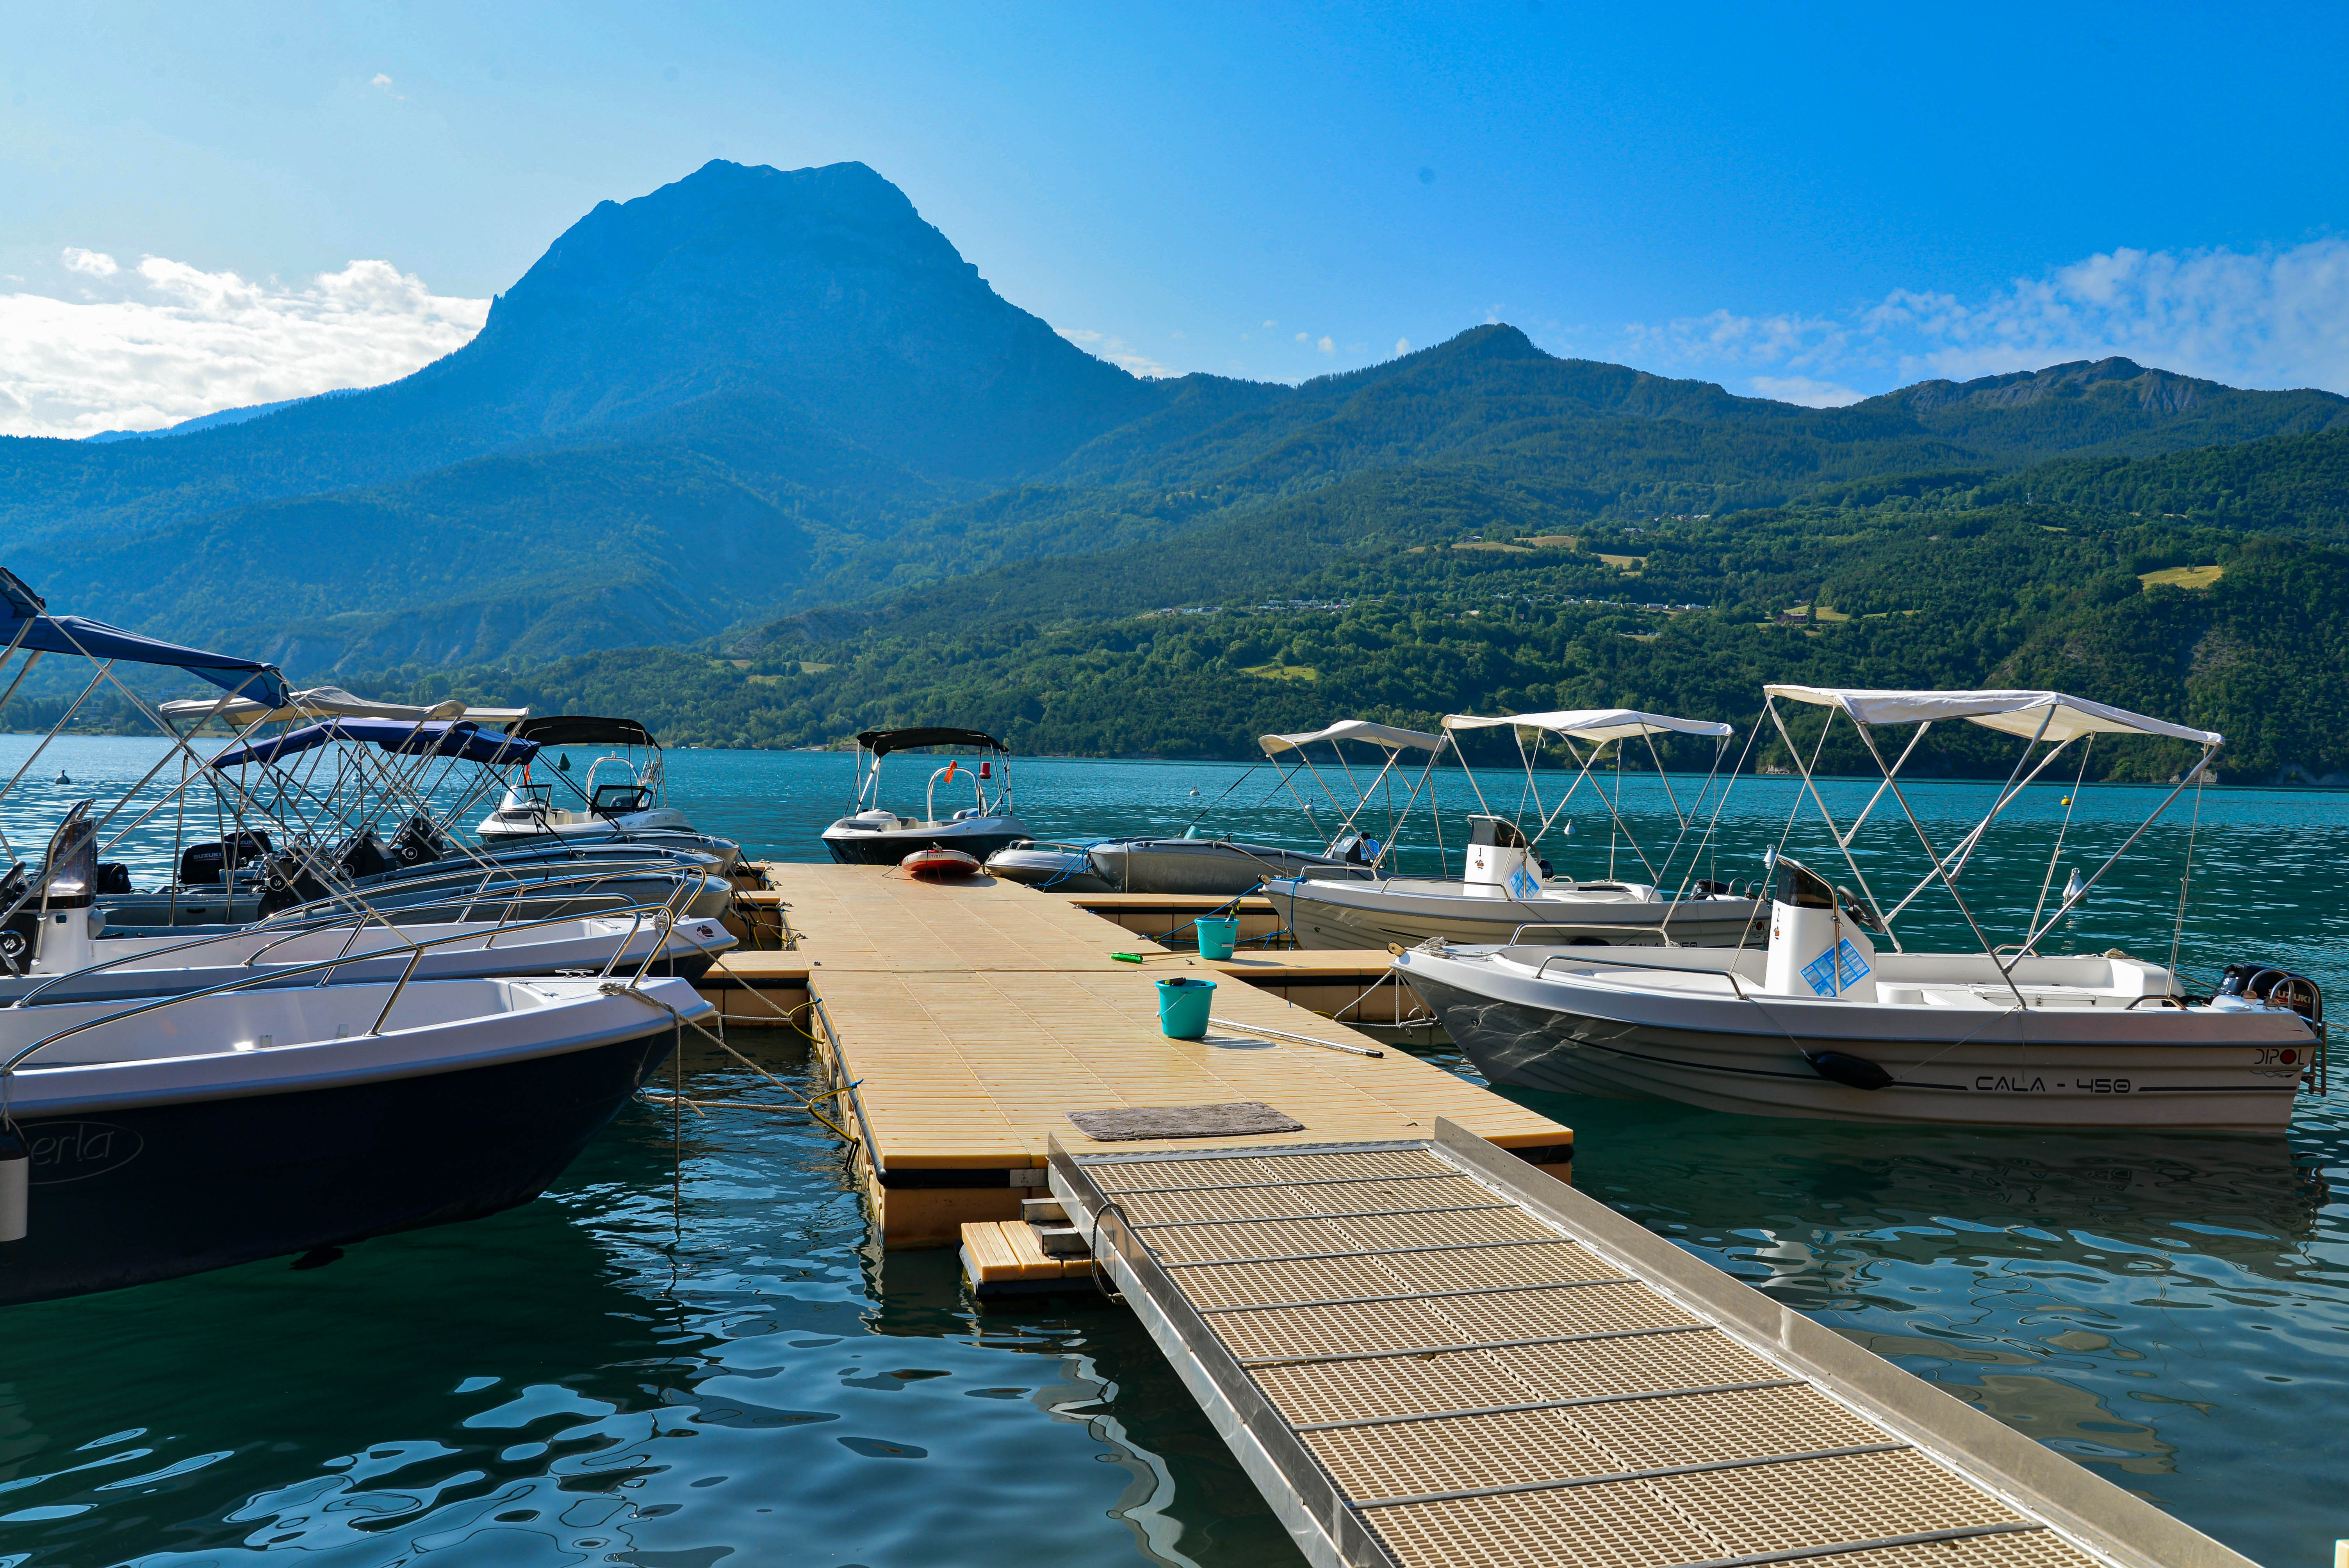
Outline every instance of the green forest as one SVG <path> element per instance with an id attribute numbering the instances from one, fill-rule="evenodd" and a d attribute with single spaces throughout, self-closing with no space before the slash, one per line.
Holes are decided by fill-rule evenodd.
<path id="1" fill-rule="evenodd" d="M 1287 525 L 1237 540 L 1199 536 L 968 578 L 874 608 L 807 613 L 727 645 L 605 652 L 523 665 L 378 671 L 371 685 L 419 700 L 449 696 L 641 717 L 672 745 L 830 746 L 864 727 L 924 722 L 981 726 L 1029 754 L 1247 757 L 1262 735 L 1357 716 L 1425 727 L 1443 714 L 1621 705 L 1751 725 L 1765 682 L 1886 686 L 2049 686 L 2225 732 L 2217 774 L 2239 781 L 2313 781 L 2349 774 L 2349 554 L 2323 544 L 2202 523 L 2036 501 L 1961 506 L 1932 493 L 1878 498 L 1871 505 L 1777 509 L 1553 533 L 1514 521 L 1503 496 L 1467 488 L 1418 494 L 1321 495 L 1296 503 Z M 1957 773 L 2004 772 L 2013 743 L 1962 725 L 1930 739 L 1915 766 Z M 2191 758 L 2180 745 L 2119 741 L 2098 748 L 2089 772 L 2113 780 L 2168 778 Z M 1848 740 L 1821 765 L 1857 772 L 1865 758 Z M 1785 765 L 1774 735 L 1756 763 Z"/>

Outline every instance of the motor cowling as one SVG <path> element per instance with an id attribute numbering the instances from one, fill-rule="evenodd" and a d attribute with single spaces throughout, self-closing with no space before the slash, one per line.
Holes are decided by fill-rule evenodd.
<path id="1" fill-rule="evenodd" d="M 412 866 L 436 861 L 447 854 L 447 842 L 429 818 L 419 813 L 411 816 L 403 825 L 390 845 L 390 853 L 400 864 Z"/>
<path id="2" fill-rule="evenodd" d="M 2236 996 L 2295 1012 L 2320 1028 L 2323 1023 L 2323 1007 L 2321 987 L 2311 978 L 2265 963 L 2245 962 L 2227 965 L 2219 992 L 2221 996 Z"/>
<path id="3" fill-rule="evenodd" d="M 272 856 L 263 866 L 260 876 L 262 891 L 259 904 L 259 913 L 265 919 L 283 911 L 329 897 L 329 891 L 302 851 L 291 848 Z"/>
<path id="4" fill-rule="evenodd" d="M 1798 862 L 1781 854 L 1773 864 L 1770 934 L 1764 986 L 1770 994 L 1804 997 L 1837 997 L 1866 1003 L 1877 1002 L 1876 956 L 1868 924 L 1826 881 Z"/>

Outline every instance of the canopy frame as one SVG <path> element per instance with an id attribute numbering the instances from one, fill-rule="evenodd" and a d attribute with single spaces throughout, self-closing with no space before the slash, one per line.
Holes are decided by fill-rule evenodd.
<path id="1" fill-rule="evenodd" d="M 2013 993 L 2019 1009 L 2030 1006 L 2013 977 L 2014 969 L 2136 843 L 2189 785 L 2199 785 L 2224 736 L 2045 690 L 1900 692 L 1771 685 L 1764 687 L 1764 707 L 1797 768 L 1806 792 L 1826 822 L 1872 912 L 1898 951 L 1902 949 L 1890 922 L 1936 881 L 1943 887 Z M 1957 879 L 1995 818 L 2044 772 L 2073 740 L 2109 732 L 2199 743 L 2202 754 L 2179 775 L 2174 787 L 2117 849 L 2044 920 L 2045 884 L 2022 941 L 2003 958 L 1958 890 Z M 1899 776 L 1932 723 L 1960 717 L 1996 731 L 2026 738 L 2023 752 L 1983 817 L 1947 855 L 1937 850 L 1899 786 Z M 1848 849 L 1869 811 L 1887 791 L 1891 794 L 1930 861 L 1931 871 L 1888 913 L 1881 908 Z M 1850 721 L 1883 780 L 1848 831 L 1838 829 L 1816 786 L 1814 769 L 1837 713 Z M 1827 721 L 1809 760 L 1795 743 L 1776 700 L 1781 697 L 1828 709 Z M 1912 721 L 1918 726 L 1895 762 L 1888 764 L 1872 731 L 1884 725 Z M 2038 746 L 2052 739 L 2054 743 L 2026 776 L 2023 772 Z M 2081 772 L 2084 779 L 2087 748 L 2082 748 Z"/>
<path id="2" fill-rule="evenodd" d="M 1617 791 L 1612 801 L 1600 785 L 1593 790 L 1611 820 L 1608 880 L 1614 881 L 1617 844 L 1627 842 L 1654 885 L 1661 885 L 1686 837 L 1693 815 L 1716 778 L 1735 727 L 1721 721 L 1690 719 L 1626 708 L 1605 708 L 1498 716 L 1447 715 L 1442 724 L 1448 738 L 1466 730 L 1509 727 L 1526 778 L 1514 821 L 1522 818 L 1525 799 L 1530 794 L 1539 825 L 1528 843 L 1537 845 L 1564 813 L 1575 795 L 1612 743 L 1617 769 Z M 1679 831 L 1660 870 L 1619 816 L 1622 743 L 1633 738 L 1643 740 L 1674 813 Z M 1689 811 L 1682 809 L 1652 738 L 1667 733 L 1713 738 L 1715 751 L 1703 786 Z M 1545 805 L 1540 796 L 1536 768 L 1542 742 L 1528 755 L 1523 739 L 1526 728 L 1555 735 L 1577 769 L 1576 777 L 1554 809 Z M 1460 764 L 1478 801 L 1489 815 L 1495 813 L 1464 755 Z M 1570 737 L 1580 737 L 1591 744 L 1588 757 L 1577 751 Z M 1694 853 L 1682 889 L 1693 875 Z"/>

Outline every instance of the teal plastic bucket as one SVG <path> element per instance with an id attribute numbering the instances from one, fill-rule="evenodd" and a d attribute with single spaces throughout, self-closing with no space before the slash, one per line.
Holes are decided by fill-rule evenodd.
<path id="1" fill-rule="evenodd" d="M 1232 957 L 1238 934 L 1239 921 L 1237 917 L 1226 918 L 1201 917 L 1195 921 L 1200 955 L 1207 959 L 1221 960 Z"/>
<path id="2" fill-rule="evenodd" d="M 1179 976 L 1157 981 L 1162 1033 L 1172 1039 L 1202 1039 L 1207 1029 L 1216 982 Z"/>

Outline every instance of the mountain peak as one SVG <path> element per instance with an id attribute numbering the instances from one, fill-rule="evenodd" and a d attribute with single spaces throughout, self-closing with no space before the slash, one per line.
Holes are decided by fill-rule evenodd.
<path id="1" fill-rule="evenodd" d="M 1000 479 L 1045 466 L 1084 440 L 1164 401 L 1164 394 L 1063 339 L 1041 320 L 1003 300 L 896 186 L 858 161 L 788 170 L 714 160 L 680 180 L 627 201 L 603 201 L 564 233 L 496 304 L 476 341 L 420 377 L 492 386 L 512 416 L 546 433 L 625 421 L 720 392 L 782 396 L 820 428 L 934 478 Z"/>

